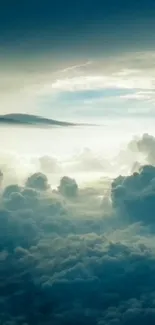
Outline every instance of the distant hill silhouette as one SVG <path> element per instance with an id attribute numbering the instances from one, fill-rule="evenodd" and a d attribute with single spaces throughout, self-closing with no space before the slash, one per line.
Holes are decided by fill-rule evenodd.
<path id="1" fill-rule="evenodd" d="M 34 115 L 26 114 L 21 114 L 16 113 L 12 114 L 0 115 L 0 125 L 3 124 L 12 125 L 39 126 L 75 126 L 80 124 L 77 124 L 66 122 L 59 121 L 42 117 Z"/>

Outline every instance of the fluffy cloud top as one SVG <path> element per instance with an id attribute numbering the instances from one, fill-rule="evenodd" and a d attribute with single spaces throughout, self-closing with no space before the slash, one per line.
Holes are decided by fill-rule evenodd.
<path id="1" fill-rule="evenodd" d="M 120 176 L 111 181 L 106 179 L 99 183 L 93 184 L 82 189 L 73 178 L 65 176 L 59 181 L 58 188 L 54 190 L 48 186 L 49 182 L 47 175 L 39 172 L 28 175 L 25 181 L 5 186 L 5 177 L 7 170 L 1 172 L 0 227 L 0 318 L 3 325 L 44 324 L 66 325 L 77 324 L 107 325 L 154 324 L 155 320 L 155 283 L 154 278 L 155 270 L 154 219 L 155 209 L 155 167 L 151 165 L 145 165 L 129 176 Z M 143 142 L 146 135 L 137 141 Z"/>

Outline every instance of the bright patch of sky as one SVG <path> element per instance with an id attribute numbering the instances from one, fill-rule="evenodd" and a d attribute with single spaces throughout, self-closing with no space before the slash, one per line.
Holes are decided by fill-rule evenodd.
<path id="1" fill-rule="evenodd" d="M 3 113 L 14 112 L 24 112 L 42 115 L 54 118 L 70 119 L 75 118 L 93 117 L 120 116 L 128 117 L 128 115 L 141 116 L 155 116 L 155 51 L 148 52 L 139 52 L 122 54 L 118 56 L 101 59 L 100 60 L 94 59 L 68 66 L 56 71 L 50 69 L 50 63 L 48 71 L 46 61 L 46 69 L 40 68 L 39 64 L 30 73 L 22 71 L 12 70 L 11 79 L 9 71 L 0 76 L 3 81 L 1 89 L 1 104 Z"/>

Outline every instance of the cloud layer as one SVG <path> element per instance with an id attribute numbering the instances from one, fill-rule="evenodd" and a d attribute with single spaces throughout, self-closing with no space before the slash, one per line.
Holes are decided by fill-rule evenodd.
<path id="1" fill-rule="evenodd" d="M 120 176 L 113 179 L 103 179 L 89 186 L 81 187 L 76 180 L 67 175 L 59 181 L 55 190 L 49 186 L 48 172 L 39 172 L 29 173 L 19 182 L 13 182 L 10 178 L 10 185 L 6 184 L 6 180 L 9 176 L 7 169 L 1 168 L 0 230 L 0 318 L 3 325 L 44 324 L 66 325 L 77 324 L 107 325 L 154 324 L 155 320 L 155 287 L 154 283 L 155 263 L 154 225 L 155 205 L 155 168 L 152 157 L 147 153 L 153 152 L 154 138 L 149 135 L 143 135 L 143 137 L 130 142 L 128 150 L 140 150 L 147 154 L 148 163 L 141 167 L 136 162 L 136 171 L 127 176 Z M 48 170 L 54 163 L 45 157 L 41 162 Z"/>
<path id="2" fill-rule="evenodd" d="M 131 52 L 100 58 L 95 57 L 83 59 L 68 63 L 68 60 L 64 60 L 61 64 L 54 59 L 51 64 L 51 58 L 43 56 L 35 61 L 32 59 L 24 64 L 19 61 L 12 65 L 11 61 L 8 63 L 2 61 L 1 80 L 4 80 L 0 86 L 2 113 L 18 112 L 37 113 L 53 118 L 78 118 L 79 114 L 83 118 L 89 115 L 102 117 L 115 115 L 124 116 L 128 113 L 130 115 L 148 115 L 148 113 L 154 116 L 154 100 L 155 78 L 154 59 L 155 55 L 154 51 L 142 51 L 140 52 Z"/>

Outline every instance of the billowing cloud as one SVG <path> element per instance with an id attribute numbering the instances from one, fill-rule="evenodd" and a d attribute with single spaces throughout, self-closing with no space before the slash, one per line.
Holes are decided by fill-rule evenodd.
<path id="1" fill-rule="evenodd" d="M 139 152 L 143 154 L 147 162 L 154 165 L 155 163 L 155 137 L 146 133 L 141 137 L 137 137 L 137 139 L 134 139 L 129 145 L 129 149 L 130 147 L 131 151 L 135 151 Z"/>
<path id="2" fill-rule="evenodd" d="M 120 176 L 113 181 L 112 186 L 112 201 L 115 207 L 125 215 L 127 214 L 127 218 L 137 221 L 142 221 L 146 223 L 154 222 L 155 206 L 155 167 L 151 165 L 147 165 L 140 167 L 138 172 L 133 173 L 133 175 L 125 176 Z"/>
<path id="3" fill-rule="evenodd" d="M 90 186 L 80 187 L 75 180 L 68 176 L 61 178 L 55 190 L 48 186 L 50 182 L 46 173 L 37 172 L 28 174 L 20 183 L 12 183 L 6 187 L 5 183 L 5 170 L 1 184 L 0 215 L 0 276 L 1 280 L 0 289 L 0 317 L 4 325 L 13 324 L 54 324 L 88 324 L 107 325 L 147 324 L 155 324 L 154 284 L 155 260 L 154 227 L 155 196 L 154 191 L 155 167 L 151 165 L 145 165 L 132 175 L 116 177 L 111 184 L 111 179 L 103 179 L 99 182 L 93 182 Z M 50 163 L 49 168 L 53 168 Z"/>
<path id="4" fill-rule="evenodd" d="M 70 178 L 66 176 L 65 176 L 61 179 L 60 183 L 59 190 L 61 194 L 66 196 L 69 197 L 76 197 L 78 193 L 78 186 L 75 180 Z"/>

